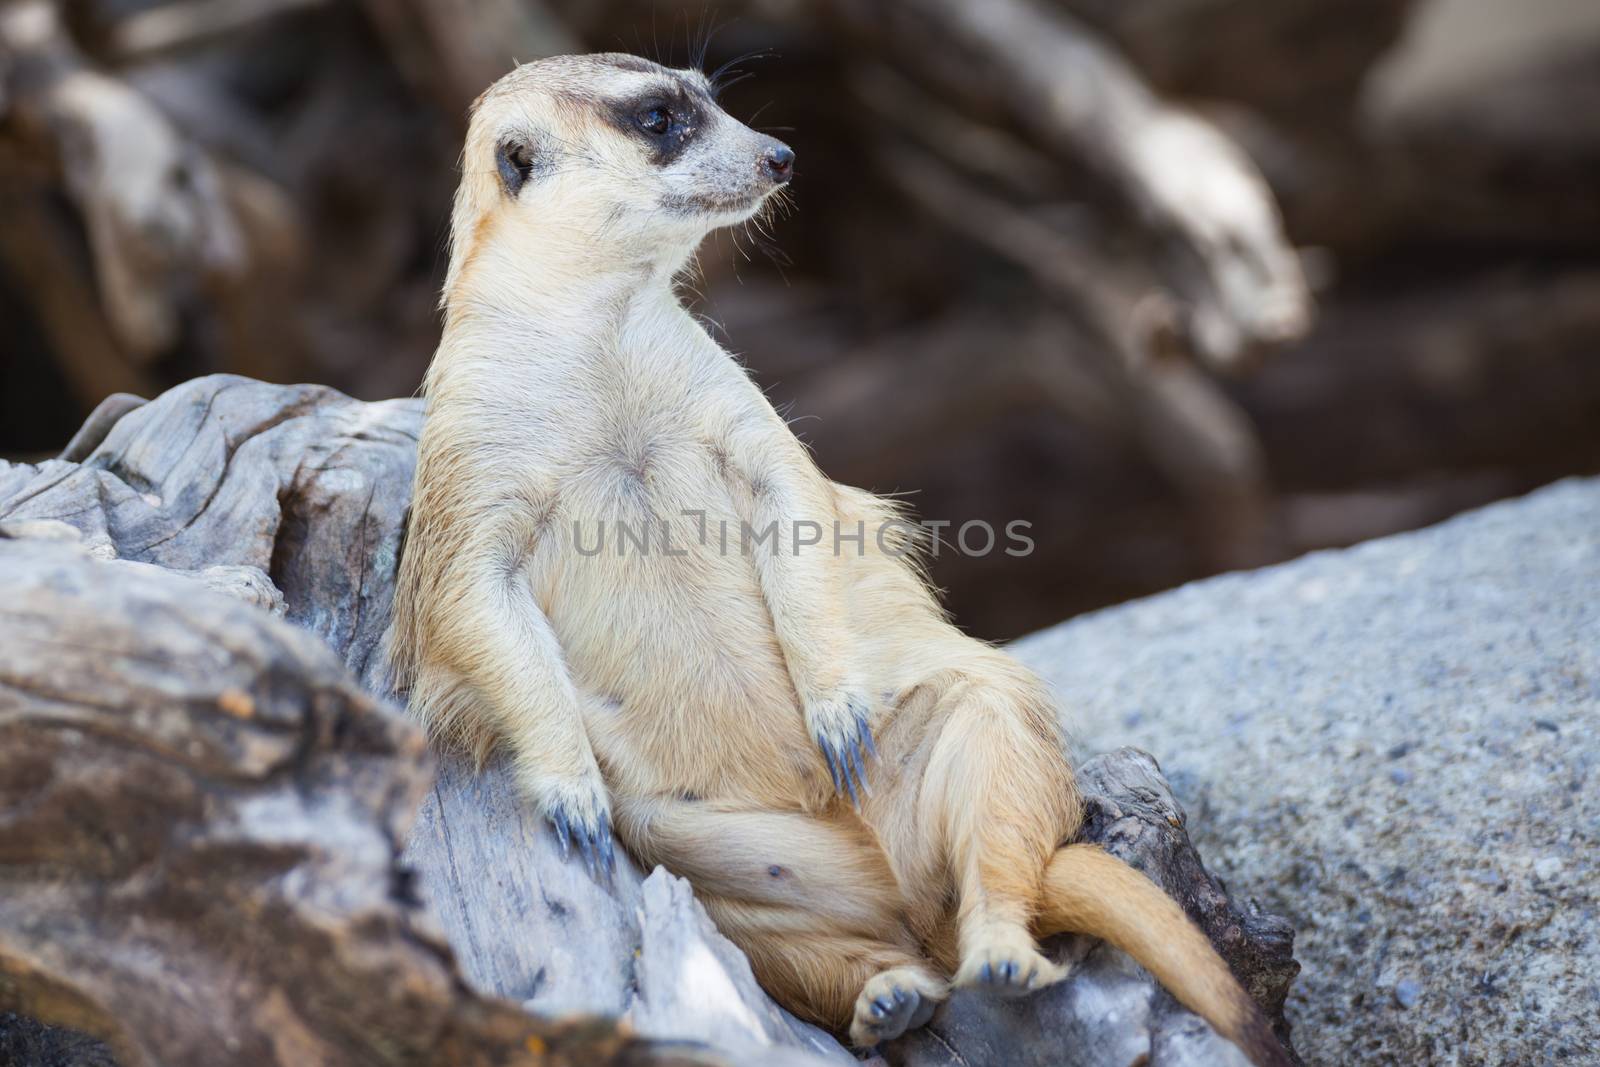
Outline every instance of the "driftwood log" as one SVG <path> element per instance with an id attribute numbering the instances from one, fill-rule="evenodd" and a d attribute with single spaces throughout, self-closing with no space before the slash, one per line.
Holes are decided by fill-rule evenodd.
<path id="1" fill-rule="evenodd" d="M 75 545 L 32 539 L 10 542 L 0 554 L 0 683 L 0 809 L 5 812 L 0 907 L 0 1006 L 102 1038 L 121 1064 L 475 1064 L 716 1062 L 715 1058 L 638 1041 L 609 1021 L 543 1022 L 468 988 L 418 901 L 414 877 L 396 856 L 429 775 L 425 745 L 415 730 L 377 707 L 325 644 L 257 609 L 146 564 L 95 560 Z"/>
<path id="2" fill-rule="evenodd" d="M 623 864 L 611 888 L 559 858 L 550 836 L 495 766 L 478 777 L 447 754 L 435 779 L 419 735 L 392 707 L 379 657 L 410 486 L 420 402 L 359 403 L 323 387 L 280 387 L 221 375 L 191 382 L 147 403 L 126 396 L 109 399 L 56 461 L 0 467 L 0 811 L 6 811 L 0 874 L 0 1009 L 103 1039 L 122 1064 L 213 1064 L 219 1048 L 236 1064 L 499 1063 L 850 1062 L 837 1040 L 787 1015 L 759 990 L 742 955 L 713 929 L 683 880 Z M 1055 946 L 1077 964 L 1072 979 L 1040 996 L 1004 1005 L 958 994 L 923 1031 L 882 1050 L 890 1064 L 1024 1063 L 1163 1067 L 1242 1062 L 1238 1054 L 1120 953 L 1081 937 Z M 1089 835 L 1150 874 L 1185 904 L 1287 1036 L 1281 1005 L 1295 971 L 1288 925 L 1230 900 L 1189 846 L 1179 807 L 1151 757 L 1127 749 L 1084 766 Z M 16 1019 L 0 1023 L 0 1040 L 48 1042 L 52 1036 Z"/>

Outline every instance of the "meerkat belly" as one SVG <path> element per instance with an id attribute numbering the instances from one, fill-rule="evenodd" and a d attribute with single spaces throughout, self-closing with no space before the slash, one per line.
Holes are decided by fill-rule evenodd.
<path id="1" fill-rule="evenodd" d="M 647 793 L 674 792 L 704 797 L 762 795 L 792 790 L 796 797 L 815 788 L 813 751 L 760 585 L 749 537 L 729 488 L 686 449 L 684 455 L 656 454 L 648 468 L 597 469 L 564 492 L 561 555 L 546 607 L 584 701 L 587 732 L 614 788 Z"/>

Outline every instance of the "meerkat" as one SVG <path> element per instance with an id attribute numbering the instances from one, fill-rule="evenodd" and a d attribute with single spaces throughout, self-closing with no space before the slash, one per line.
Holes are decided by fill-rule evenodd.
<path id="1" fill-rule="evenodd" d="M 923 578 L 903 519 L 891 503 L 827 479 L 746 371 L 682 304 L 675 283 L 708 233 L 752 219 L 792 178 L 794 152 L 725 114 L 705 76 L 621 54 L 553 58 L 517 67 L 474 104 L 453 212 L 442 340 L 423 384 L 428 406 L 388 648 L 397 683 L 434 734 L 483 755 L 502 744 L 524 795 L 592 868 L 610 870 L 614 834 L 637 860 L 687 877 L 718 927 L 746 952 L 763 987 L 792 1011 L 870 1047 L 922 1024 L 954 987 L 1020 996 L 1063 979 L 1066 970 L 1040 952 L 1037 938 L 1066 930 L 1097 935 L 1126 951 L 1260 1065 L 1288 1063 L 1262 1015 L 1184 912 L 1149 880 L 1097 848 L 1073 843 L 1081 813 L 1058 716 L 1042 683 L 1014 659 L 952 626 Z"/>

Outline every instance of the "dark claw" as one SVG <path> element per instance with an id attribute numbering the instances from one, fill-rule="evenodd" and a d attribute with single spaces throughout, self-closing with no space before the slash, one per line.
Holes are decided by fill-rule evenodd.
<path id="1" fill-rule="evenodd" d="M 850 763 L 857 783 L 863 796 L 870 796 L 870 790 L 866 781 L 864 765 L 859 749 L 856 745 L 851 745 L 849 749 Z"/>
<path id="2" fill-rule="evenodd" d="M 909 996 L 904 989 L 897 987 L 894 991 L 894 998 L 897 1003 L 903 1005 L 908 1002 Z"/>
<path id="3" fill-rule="evenodd" d="M 1003 980 L 1008 984 L 1012 983 L 1016 975 L 1017 965 L 1014 961 L 1007 961 L 1000 966 L 1000 973 Z"/>
<path id="4" fill-rule="evenodd" d="M 568 816 L 565 811 L 557 810 L 547 816 L 556 837 L 563 861 L 570 861 L 575 853 L 580 855 L 591 877 L 599 881 L 602 877 L 607 885 L 611 884 L 616 864 L 614 839 L 609 820 L 603 815 L 596 826 L 591 827 Z"/>
<path id="5" fill-rule="evenodd" d="M 860 806 L 860 801 L 857 793 L 855 784 L 851 776 L 851 767 L 841 759 L 842 768 L 842 777 L 853 807 L 859 810 Z"/>
<path id="6" fill-rule="evenodd" d="M 551 821 L 554 827 L 560 848 L 563 861 L 570 859 L 570 848 L 569 827 L 564 814 L 558 811 L 551 816 Z"/>
<path id="7" fill-rule="evenodd" d="M 866 772 L 870 759 L 876 758 L 878 754 L 866 712 L 859 704 L 851 703 L 851 710 L 856 714 L 856 732 L 838 743 L 825 734 L 818 734 L 816 741 L 826 763 L 837 794 L 847 795 L 856 809 L 860 810 L 863 799 L 872 795 Z"/>
<path id="8" fill-rule="evenodd" d="M 980 974 L 982 979 L 985 983 L 992 983 L 994 976 L 991 964 L 987 962 L 982 967 Z"/>
<path id="9" fill-rule="evenodd" d="M 818 735 L 817 742 L 822 752 L 833 782 L 836 793 L 842 791 L 842 785 L 839 768 L 835 758 L 831 743 L 825 737 Z"/>
<path id="10" fill-rule="evenodd" d="M 866 750 L 872 758 L 876 759 L 878 755 L 873 737 L 865 715 L 859 719 L 859 734 Z"/>
<path id="11" fill-rule="evenodd" d="M 607 823 L 602 825 L 603 845 L 602 859 L 607 881 L 610 882 L 615 871 L 615 855 L 613 835 L 610 827 Z"/>
<path id="12" fill-rule="evenodd" d="M 877 1018 L 883 1018 L 890 1012 L 890 1006 L 883 997 L 873 1001 L 872 1014 Z"/>
<path id="13" fill-rule="evenodd" d="M 582 840 L 582 849 L 586 868 L 593 879 L 597 873 L 596 864 L 598 847 L 596 842 L 594 832 L 585 830 Z"/>

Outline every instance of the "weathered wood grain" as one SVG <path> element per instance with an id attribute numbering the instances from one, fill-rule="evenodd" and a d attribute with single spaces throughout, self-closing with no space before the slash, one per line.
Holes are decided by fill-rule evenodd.
<path id="1" fill-rule="evenodd" d="M 663 1038 L 703 1041 L 760 1062 L 776 1062 L 786 1049 L 807 1050 L 818 1058 L 796 1057 L 796 1062 L 855 1062 L 835 1039 L 778 1008 L 759 988 L 742 953 L 716 931 L 684 881 L 659 868 L 646 879 L 624 855 L 611 885 L 598 884 L 579 862 L 563 862 L 552 835 L 517 793 L 502 764 L 495 762 L 480 776 L 460 758 L 446 755 L 408 846 L 405 860 L 419 871 L 429 904 L 461 956 L 464 973 L 475 986 L 518 1001 L 537 1014 L 555 1017 L 577 1012 L 622 1016 L 641 1033 Z"/>
<path id="2" fill-rule="evenodd" d="M 224 566 L 257 569 L 283 594 L 287 619 L 322 638 L 375 692 L 384 690 L 376 649 L 386 626 L 404 513 L 408 504 L 423 407 L 418 399 L 364 404 L 320 385 L 276 386 L 226 374 L 196 379 L 165 393 L 157 403 L 130 408 L 127 399 L 111 397 L 59 460 L 0 467 L 0 519 L 61 519 L 80 530 L 89 549 L 102 556 L 145 562 L 188 573 Z"/>
<path id="3" fill-rule="evenodd" d="M 303 630 L 153 566 L 93 559 L 79 545 L 8 539 L 0 546 L 0 837 L 0 1007 L 101 1037 L 124 1067 L 232 1064 L 302 1066 L 720 1063 L 710 1054 L 637 1040 L 614 1023 L 569 1016 L 565 1021 L 537 1020 L 510 1003 L 474 992 L 460 979 L 449 947 L 422 909 L 398 850 L 431 774 L 421 733 L 365 695 L 331 649 Z"/>

